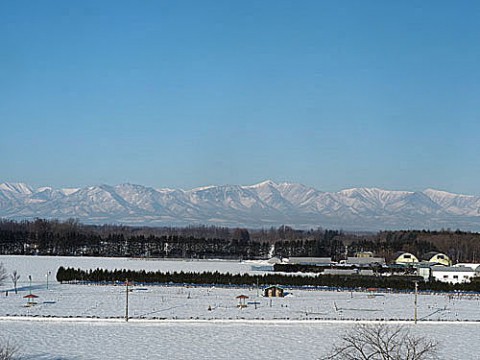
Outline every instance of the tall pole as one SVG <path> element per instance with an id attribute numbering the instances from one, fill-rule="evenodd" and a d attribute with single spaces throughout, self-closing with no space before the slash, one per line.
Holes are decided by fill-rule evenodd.
<path id="1" fill-rule="evenodd" d="M 49 270 L 46 275 L 46 288 L 48 291 L 49 287 L 49 276 L 51 273 Z"/>
<path id="2" fill-rule="evenodd" d="M 29 291 L 30 296 L 32 293 L 32 279 L 30 274 L 29 277 L 29 284 L 30 282 Z"/>
<path id="3" fill-rule="evenodd" d="M 418 281 L 415 281 L 415 291 L 414 308 L 414 323 L 417 324 L 417 314 L 418 296 Z"/>
<path id="4" fill-rule="evenodd" d="M 128 308 L 128 298 L 129 288 L 128 277 L 126 280 L 126 298 L 125 321 L 128 322 L 129 315 L 127 314 L 129 313 Z"/>

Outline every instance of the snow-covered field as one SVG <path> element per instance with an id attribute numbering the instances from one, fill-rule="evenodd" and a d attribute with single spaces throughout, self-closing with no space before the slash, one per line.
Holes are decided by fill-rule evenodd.
<path id="1" fill-rule="evenodd" d="M 34 257 L 0 255 L 0 262 L 10 271 L 17 270 L 21 277 L 22 282 L 27 282 L 29 274 L 34 282 L 46 282 L 46 273 L 50 272 L 54 276 L 60 266 L 87 269 L 91 269 L 100 268 L 112 270 L 117 269 L 123 269 L 170 272 L 176 271 L 193 272 L 214 271 L 234 273 L 242 273 L 251 272 L 252 265 L 258 265 L 258 263 L 248 261 L 244 262 L 224 260 L 181 260 L 159 259 L 121 258 L 79 257 L 32 256 Z"/>
<path id="2" fill-rule="evenodd" d="M 26 359 L 61 360 L 146 359 L 317 359 L 328 352 L 332 343 L 338 340 L 338 335 L 352 327 L 352 323 L 294 322 L 182 322 L 178 321 L 158 322 L 110 322 L 103 320 L 98 322 L 90 321 L 22 321 L 1 320 L 0 325 L 0 336 L 7 335 L 20 343 Z M 411 326 L 413 333 L 434 338 L 440 343 L 441 360 L 467 359 L 472 360 L 479 359 L 480 345 L 478 338 L 479 325 L 471 323 L 444 323 L 438 324 L 429 323 Z"/>
<path id="3" fill-rule="evenodd" d="M 15 269 L 21 275 L 18 295 L 14 293 L 11 281 L 7 280 L 0 290 L 0 337 L 6 337 L 19 343 L 23 354 L 29 359 L 188 359 L 195 358 L 216 359 L 231 358 L 235 359 L 282 358 L 315 359 L 326 353 L 339 334 L 351 328 L 356 321 L 388 320 L 404 322 L 416 332 L 435 338 L 441 343 L 442 359 L 480 359 L 480 297 L 461 298 L 444 294 L 432 295 L 420 294 L 418 298 L 418 325 L 413 324 L 414 294 L 406 294 L 327 291 L 287 288 L 288 295 L 284 298 L 263 298 L 260 288 L 240 288 L 133 285 L 128 294 L 129 323 L 125 322 L 126 286 L 61 285 L 54 280 L 59 265 L 86 269 L 99 267 L 112 269 L 121 268 L 172 271 L 197 271 L 250 272 L 252 264 L 221 261 L 155 261 L 97 258 L 0 256 L 0 260 L 10 274 Z M 38 296 L 35 306 L 28 306 L 24 296 L 31 292 Z M 247 295 L 247 308 L 239 309 L 237 295 Z M 46 280 L 50 271 L 48 288 Z M 29 275 L 33 278 L 30 288 Z"/>

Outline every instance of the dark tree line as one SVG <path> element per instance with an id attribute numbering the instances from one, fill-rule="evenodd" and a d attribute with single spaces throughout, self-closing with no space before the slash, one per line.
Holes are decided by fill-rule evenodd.
<path id="1" fill-rule="evenodd" d="M 388 261 L 393 260 L 396 252 L 401 251 L 411 252 L 419 257 L 430 251 L 437 251 L 445 253 L 455 262 L 480 262 L 480 234 L 460 231 L 387 231 L 376 233 L 351 233 L 335 230 L 325 230 L 321 228 L 306 230 L 294 229 L 288 226 L 266 229 L 231 228 L 211 226 L 194 226 L 181 228 L 167 227 L 132 227 L 116 225 L 86 225 L 72 219 L 65 221 L 38 219 L 31 221 L 0 220 L 0 254 L 32 255 L 99 256 L 190 258 L 225 258 L 246 259 L 267 258 L 271 256 L 290 257 L 329 257 L 337 261 L 361 251 L 372 251 L 375 255 L 385 257 Z"/>
<path id="2" fill-rule="evenodd" d="M 419 288 L 423 290 L 446 291 L 458 290 L 469 291 L 480 291 L 480 281 L 476 281 L 466 284 L 458 284 L 452 285 L 447 283 L 437 282 L 424 283 L 421 278 L 413 276 L 387 276 L 335 275 L 309 276 L 285 275 L 276 273 L 259 275 L 246 274 L 235 274 L 215 272 L 162 272 L 126 270 L 115 270 L 95 269 L 86 270 L 60 267 L 56 275 L 57 281 L 64 283 L 88 283 L 103 284 L 122 283 L 126 281 L 143 284 L 191 284 L 198 285 L 203 284 L 214 285 L 261 286 L 279 284 L 287 286 L 312 286 L 333 288 L 364 289 L 373 288 L 412 291 L 414 287 L 414 281 L 419 281 Z"/>
<path id="3" fill-rule="evenodd" d="M 225 258 L 244 259 L 267 258 L 273 255 L 284 257 L 293 256 L 330 256 L 332 249 L 341 248 L 341 243 L 334 240 L 332 235 L 339 232 L 324 231 L 321 229 L 308 231 L 296 230 L 286 226 L 264 230 L 250 230 L 242 228 L 207 227 L 203 226 L 180 228 L 156 228 L 116 226 L 110 225 L 98 226 L 81 224 L 74 220 L 62 221 L 38 219 L 34 221 L 20 221 L 0 220 L 0 254 L 30 255 L 109 256 L 182 258 Z"/>
<path id="4" fill-rule="evenodd" d="M 405 251 L 410 252 L 419 257 L 431 251 L 438 251 L 446 254 L 452 259 L 454 263 L 461 262 L 470 262 L 475 263 L 480 262 L 480 234 L 471 232 L 463 232 L 459 230 L 453 231 L 445 230 L 441 231 L 413 230 L 407 230 L 403 231 L 384 231 L 374 235 L 364 236 L 347 236 L 343 238 L 345 244 L 348 244 L 351 251 L 372 251 L 381 256 L 385 257 L 388 261 L 394 259 L 395 253 L 399 251 Z"/>
<path id="5" fill-rule="evenodd" d="M 93 226 L 80 224 L 75 221 L 62 222 L 39 219 L 33 221 L 16 222 L 4 220 L 0 221 L 0 254 L 43 255 L 95 256 L 155 257 L 184 258 L 208 258 L 212 257 L 235 258 L 247 258 L 264 257 L 268 255 L 269 244 L 249 240 L 247 229 L 207 228 L 203 227 L 179 229 L 169 228 L 154 229 L 117 226 Z M 211 234 L 213 237 L 204 237 L 200 234 Z M 216 237 L 220 235 L 225 237 Z"/>

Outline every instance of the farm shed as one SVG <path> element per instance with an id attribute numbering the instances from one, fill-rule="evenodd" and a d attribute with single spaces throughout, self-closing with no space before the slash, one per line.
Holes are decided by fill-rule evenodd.
<path id="1" fill-rule="evenodd" d="M 417 263 L 419 262 L 418 258 L 414 255 L 408 252 L 399 252 L 398 254 L 397 252 L 394 262 L 396 264 L 406 264 Z"/>
<path id="2" fill-rule="evenodd" d="M 278 286 L 270 286 L 264 289 L 264 297 L 284 297 L 284 290 L 282 287 Z"/>
<path id="3" fill-rule="evenodd" d="M 429 252 L 425 254 L 424 254 L 422 258 L 422 260 L 432 263 L 438 264 L 446 266 L 451 266 L 452 262 L 450 258 L 445 254 L 437 252 Z"/>

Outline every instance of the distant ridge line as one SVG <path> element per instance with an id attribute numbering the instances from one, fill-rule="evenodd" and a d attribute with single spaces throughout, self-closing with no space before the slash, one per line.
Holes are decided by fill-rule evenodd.
<path id="1" fill-rule="evenodd" d="M 103 185 L 61 189 L 45 186 L 35 188 L 24 183 L 0 183 L 0 217 L 10 219 L 54 218 L 59 219 L 76 218 L 83 222 L 92 224 L 113 223 L 129 225 L 164 226 L 179 226 L 205 224 L 235 227 L 239 226 L 254 228 L 287 225 L 299 228 L 325 227 L 357 231 L 370 231 L 404 229 L 459 229 L 470 231 L 480 231 L 480 196 L 456 194 L 438 190 L 410 191 L 386 190 L 378 188 L 354 188 L 331 192 L 325 192 L 298 183 L 266 181 L 251 185 L 209 185 L 188 190 L 178 189 L 158 189 L 135 184 Z"/>

